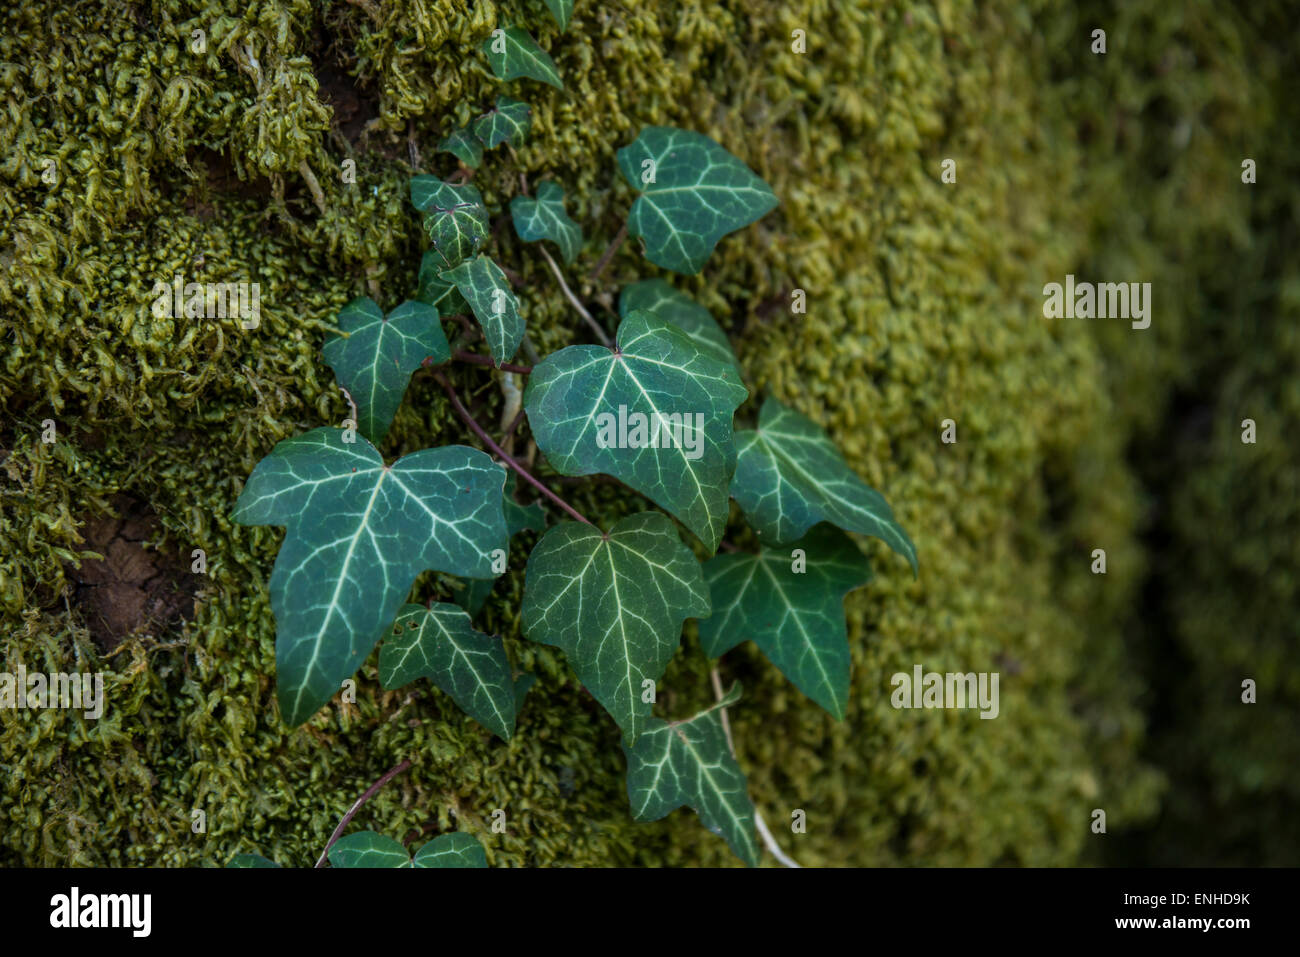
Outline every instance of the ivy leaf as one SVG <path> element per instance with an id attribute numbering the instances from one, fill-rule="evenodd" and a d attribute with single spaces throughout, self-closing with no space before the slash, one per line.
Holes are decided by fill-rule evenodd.
<path id="1" fill-rule="evenodd" d="M 471 129 L 467 126 L 456 129 L 441 140 L 437 150 L 451 153 L 455 156 L 466 166 L 470 168 L 476 168 L 482 162 L 483 150 L 482 144 L 472 135 Z"/>
<path id="2" fill-rule="evenodd" d="M 478 840 L 471 835 L 463 832 L 454 832 L 438 836 L 418 850 L 411 861 L 414 868 L 484 868 L 488 866 L 484 849 Z"/>
<path id="3" fill-rule="evenodd" d="M 518 302 L 503 271 L 488 257 L 482 254 L 440 274 L 443 278 L 453 283 L 470 306 L 483 332 L 493 358 L 498 366 L 514 357 L 525 332 L 525 324 L 518 311 Z"/>
<path id="4" fill-rule="evenodd" d="M 757 430 L 739 430 L 735 436 L 738 458 L 730 492 L 762 539 L 779 545 L 802 537 L 812 525 L 825 520 L 845 530 L 879 537 L 917 570 L 916 548 L 896 520 L 882 495 L 868 486 L 853 472 L 823 430 L 812 421 L 773 398 L 766 399 L 761 410 Z"/>
<path id="5" fill-rule="evenodd" d="M 680 643 L 683 619 L 709 615 L 709 599 L 698 560 L 681 541 L 671 521 L 660 512 L 641 512 L 618 521 L 607 534 L 590 525 L 567 521 L 554 526 L 536 545 L 528 561 L 521 618 L 524 633 L 529 639 L 563 649 L 580 680 L 621 726 L 625 743 L 633 743 L 647 727 L 652 705 L 643 699 L 644 682 L 659 679 Z"/>
<path id="6" fill-rule="evenodd" d="M 528 134 L 531 124 L 531 106 L 506 96 L 500 96 L 492 109 L 478 118 L 473 125 L 474 134 L 488 150 L 506 142 L 517 146 Z"/>
<path id="7" fill-rule="evenodd" d="M 408 603 L 399 612 L 390 634 L 381 648 L 379 670 L 381 684 L 390 691 L 400 688 L 421 677 L 427 678 L 451 697 L 464 712 L 507 742 L 513 733 L 515 718 L 514 691 L 509 664 L 502 639 L 475 631 L 469 616 L 463 609 L 451 604 L 435 603 L 427 607 Z"/>
<path id="8" fill-rule="evenodd" d="M 519 533 L 526 530 L 544 532 L 546 528 L 546 515 L 539 501 L 526 506 L 521 505 L 514 499 L 515 485 L 515 474 L 508 471 L 503 497 L 504 511 L 508 535 L 511 540 Z M 453 594 L 453 600 L 471 616 L 476 616 L 488 598 L 495 584 L 495 580 L 469 580 Z"/>
<path id="9" fill-rule="evenodd" d="M 261 855 L 247 853 L 236 855 L 227 863 L 226 868 L 279 868 L 281 865 Z"/>
<path id="10" fill-rule="evenodd" d="M 738 381 L 742 379 L 740 367 L 727 336 L 708 310 L 688 295 L 676 289 L 663 279 L 650 279 L 633 283 L 624 287 L 620 294 L 619 309 L 620 318 L 625 318 L 633 310 L 646 310 L 683 331 L 708 355 L 733 367 Z"/>
<path id="11" fill-rule="evenodd" d="M 271 603 L 277 622 L 278 695 L 283 718 L 291 727 L 303 723 L 352 675 L 392 623 L 419 573 L 429 568 L 468 578 L 493 578 L 491 552 L 507 542 L 501 498 L 505 471 L 481 451 L 461 446 L 427 449 L 402 457 L 390 467 L 364 438 L 349 444 L 342 430 L 322 427 L 280 442 L 254 469 L 231 516 L 238 524 L 281 524 L 288 528 L 270 580 Z"/>
<path id="12" fill-rule="evenodd" d="M 732 421 L 734 410 L 748 396 L 734 369 L 716 360 L 679 329 L 645 311 L 633 311 L 620 323 L 616 349 L 593 345 L 570 346 L 551 354 L 534 368 L 523 399 L 535 440 L 555 468 L 564 475 L 585 475 L 602 472 L 615 476 L 680 518 L 712 552 L 720 542 L 728 514 L 727 485 L 734 468 Z"/>
<path id="13" fill-rule="evenodd" d="M 411 866 L 410 855 L 400 843 L 391 837 L 370 831 L 361 831 L 342 837 L 329 848 L 328 859 L 332 866 L 342 868 L 402 868 Z"/>
<path id="14" fill-rule="evenodd" d="M 556 243 L 566 264 L 570 264 L 582 246 L 582 230 L 569 216 L 564 207 L 565 191 L 553 181 L 546 181 L 538 187 L 536 199 L 518 195 L 511 201 L 510 208 L 514 227 L 519 238 L 527 243 L 548 239 Z"/>
<path id="15" fill-rule="evenodd" d="M 575 0 L 545 0 L 546 4 L 562 33 L 566 30 L 571 18 Z"/>
<path id="16" fill-rule="evenodd" d="M 441 278 L 440 273 L 444 268 L 441 255 L 431 250 L 424 252 L 419 269 L 417 299 L 433 306 L 438 309 L 441 318 L 459 314 L 468 314 L 470 310 L 469 306 L 456 288 L 455 284 Z"/>
<path id="17" fill-rule="evenodd" d="M 338 326 L 348 337 L 333 337 L 323 348 L 324 359 L 357 406 L 357 429 L 376 445 L 384 439 L 405 393 L 410 376 L 429 357 L 438 365 L 450 360 L 450 348 L 440 323 L 437 309 L 423 302 L 407 301 L 396 308 L 386 317 L 374 300 L 361 296 L 345 306 L 338 316 Z"/>
<path id="18" fill-rule="evenodd" d="M 500 79 L 507 81 L 522 78 L 529 78 L 549 84 L 558 89 L 564 89 L 553 60 L 535 41 L 528 32 L 516 26 L 495 30 L 481 47 L 494 74 Z"/>
<path id="19" fill-rule="evenodd" d="M 520 710 L 527 695 L 537 680 L 536 675 L 532 674 L 522 674 L 515 680 L 514 689 L 516 713 Z"/>
<path id="20" fill-rule="evenodd" d="M 806 536 L 788 548 L 762 550 L 759 554 L 735 553 L 716 556 L 704 565 L 704 576 L 710 587 L 713 615 L 699 623 L 700 641 L 706 654 L 715 659 L 747 639 L 752 639 L 762 652 L 800 690 L 839 721 L 844 719 L 850 684 L 850 658 L 843 604 L 846 593 L 870 581 L 870 565 L 847 534 L 829 525 L 819 524 Z"/>
<path id="21" fill-rule="evenodd" d="M 617 151 L 618 167 L 627 181 L 642 193 L 631 207 L 627 226 L 631 233 L 644 239 L 647 257 L 656 264 L 679 273 L 698 273 L 722 236 L 749 225 L 775 208 L 778 202 L 770 187 L 737 158 L 705 135 L 670 127 L 647 127 L 632 144 Z"/>
<path id="22" fill-rule="evenodd" d="M 489 228 L 487 211 L 480 194 L 475 187 L 468 185 L 455 186 L 428 174 L 420 174 L 411 179 L 411 195 L 413 206 L 425 213 L 424 226 L 433 243 L 433 252 L 444 270 L 454 267 L 479 251 L 487 239 Z"/>
<path id="23" fill-rule="evenodd" d="M 717 704 L 687 720 L 671 722 L 651 718 L 639 740 L 632 746 L 623 745 L 628 764 L 627 789 L 634 819 L 641 821 L 657 821 L 683 805 L 694 809 L 708 829 L 724 837 L 734 853 L 752 867 L 758 860 L 753 806 L 748 796 L 746 781 L 728 747 L 720 710 L 739 700 L 739 685 L 734 685 L 730 692 Z"/>

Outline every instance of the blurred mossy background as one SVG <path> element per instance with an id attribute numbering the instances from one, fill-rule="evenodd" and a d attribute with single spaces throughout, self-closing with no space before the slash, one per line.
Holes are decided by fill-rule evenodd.
<path id="1" fill-rule="evenodd" d="M 706 303 L 731 334 L 753 392 L 742 422 L 769 391 L 825 424 L 861 476 L 884 492 L 920 550 L 921 578 L 872 540 L 877 579 L 847 601 L 855 668 L 848 720 L 835 724 L 745 644 L 720 665 L 746 692 L 731 718 L 752 795 L 785 847 L 804 864 L 1300 863 L 1300 663 L 1295 652 L 1300 606 L 1300 265 L 1294 3 L 831 2 L 578 0 L 573 24 L 561 35 L 539 0 L 31 2 L 0 13 L 0 650 L 6 671 L 106 671 L 107 709 L 98 722 L 64 711 L 0 711 L 0 864 L 216 864 L 250 850 L 296 866 L 313 862 L 341 814 L 384 771 L 408 756 L 416 764 L 369 803 L 355 822 L 403 838 L 467 828 L 498 865 L 734 864 L 689 810 L 650 825 L 629 819 L 617 730 L 554 651 L 520 638 L 517 613 L 530 534 L 521 537 L 481 621 L 504 635 L 515 667 L 538 675 L 510 745 L 493 738 L 426 683 L 384 693 L 369 661 L 354 705 L 333 704 L 300 730 L 284 729 L 274 706 L 274 627 L 266 587 L 282 532 L 232 526 L 228 514 L 252 466 L 282 438 L 347 417 L 347 405 L 318 354 L 339 307 L 376 285 L 386 309 L 411 296 L 424 241 L 405 186 L 414 169 L 447 176 L 457 164 L 435 144 L 505 92 L 533 105 L 533 132 L 517 156 L 530 181 L 555 177 L 589 240 L 569 276 L 606 319 L 620 284 L 660 273 L 626 242 L 598 282 L 583 282 L 632 202 L 612 155 L 646 124 L 681 125 L 715 137 L 773 185 L 782 206 L 719 249 L 699 277 L 670 279 Z M 542 354 L 587 337 L 542 260 L 502 222 L 491 250 L 517 274 L 531 337 Z M 1001 715 L 891 709 L 888 676 L 919 663 L 928 670 L 1001 672 Z M 1153 324 L 1043 318 L 1041 288 L 1070 272 L 1081 280 L 1152 282 Z M 260 282 L 262 321 L 154 318 L 150 289 L 180 274 L 189 282 Z M 493 79 L 478 48 L 495 26 L 525 25 L 556 60 L 567 89 Z M 427 376 L 417 374 L 383 453 L 470 440 Z M 660 713 L 676 717 L 709 700 L 708 668 L 690 629 L 660 692 Z M 519 183 L 509 154 L 492 152 L 474 179 L 499 220 Z M 587 513 L 610 519 L 644 504 L 611 483 L 566 485 Z M 488 369 L 452 370 L 486 424 L 499 419 L 503 393 Z M 189 574 L 192 549 L 206 550 L 207 577 Z M 1258 705 L 1239 703 L 1245 677 L 1258 681 Z M 1090 574 L 1093 548 L 1107 550 L 1107 575 Z M 1090 833 L 1092 808 L 1107 811 L 1108 834 Z M 785 827 L 794 808 L 807 811 L 806 835 Z M 808 292 L 807 315 L 789 312 L 794 288 Z M 1257 421 L 1258 444 L 1240 443 L 1243 418 Z M 957 160 L 957 184 L 940 183 L 945 158 Z M 1090 52 L 1095 28 L 1107 30 L 1107 54 Z M 1246 157 L 1258 162 L 1257 184 L 1240 182 Z M 955 446 L 938 439 L 946 418 L 958 423 Z M 506 834 L 488 828 L 494 808 L 507 811 Z M 806 31 L 807 53 L 791 52 L 792 30 Z M 447 592 L 430 576 L 420 596 Z"/>

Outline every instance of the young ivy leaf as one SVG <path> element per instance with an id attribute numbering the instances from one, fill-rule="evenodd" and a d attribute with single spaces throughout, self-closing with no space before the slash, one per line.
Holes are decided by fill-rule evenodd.
<path id="1" fill-rule="evenodd" d="M 438 146 L 439 151 L 448 152 L 455 156 L 466 166 L 470 168 L 475 168 L 481 163 L 483 155 L 483 148 L 481 143 L 473 136 L 470 128 L 466 126 L 457 129 L 442 139 Z"/>
<path id="2" fill-rule="evenodd" d="M 413 452 L 388 467 L 372 445 L 341 430 L 325 427 L 280 442 L 255 468 L 237 502 L 232 518 L 240 525 L 278 524 L 288 527 L 270 580 L 271 604 L 277 621 L 277 686 L 282 717 L 291 727 L 304 723 L 351 676 L 390 627 L 418 574 L 428 568 L 468 578 L 493 578 L 491 552 L 506 545 L 502 497 L 505 471 L 483 452 L 459 445 Z"/>
<path id="3" fill-rule="evenodd" d="M 543 533 L 546 528 L 546 515 L 539 501 L 526 506 L 520 505 L 515 499 L 515 474 L 509 471 L 503 495 L 507 533 L 511 540 L 525 529 Z M 453 600 L 472 617 L 478 614 L 495 585 L 495 580 L 469 580 L 453 596 Z"/>
<path id="4" fill-rule="evenodd" d="M 403 303 L 386 316 L 374 301 L 361 296 L 349 303 L 338 315 L 338 326 L 348 336 L 332 338 L 323 348 L 324 360 L 333 370 L 340 385 L 347 390 L 357 408 L 357 428 L 365 438 L 376 444 L 384 439 L 405 393 L 410 376 L 428 358 L 439 364 L 450 361 L 450 348 L 440 323 L 437 308 L 422 302 L 410 301 Z"/>
<path id="5" fill-rule="evenodd" d="M 469 314 L 470 308 L 453 283 L 441 278 L 440 274 L 444 267 L 441 256 L 430 249 L 423 254 L 418 274 L 418 289 L 416 298 L 435 307 L 443 318 L 459 314 Z"/>
<path id="6" fill-rule="evenodd" d="M 634 142 L 616 152 L 619 168 L 626 180 L 641 193 L 630 209 L 628 231 L 644 240 L 647 257 L 657 265 L 684 274 L 698 273 L 722 236 L 749 225 L 775 208 L 778 202 L 770 187 L 737 158 L 705 135 L 666 126 L 644 128 Z"/>
<path id="7" fill-rule="evenodd" d="M 910 562 L 915 575 L 918 569 L 915 548 L 881 494 L 869 487 L 853 472 L 823 430 L 812 421 L 773 398 L 766 399 L 761 410 L 757 430 L 738 430 L 735 437 L 738 454 L 731 492 L 762 540 L 779 545 L 801 538 L 812 525 L 825 520 L 845 530 L 877 537 Z"/>
<path id="8" fill-rule="evenodd" d="M 679 645 L 684 618 L 708 616 L 709 601 L 699 562 L 680 539 L 671 521 L 660 512 L 641 512 L 618 521 L 607 534 L 590 525 L 570 521 L 557 524 L 536 544 L 526 567 L 522 625 L 526 638 L 563 649 L 581 682 L 617 721 L 627 744 L 634 743 L 646 728 L 652 708 L 654 687 Z"/>
<path id="9" fill-rule="evenodd" d="M 529 78 L 549 84 L 558 89 L 564 88 L 554 63 L 549 55 L 536 43 L 528 32 L 516 26 L 503 29 L 496 29 L 481 47 L 494 74 L 500 79 L 509 81 L 520 78 Z"/>
<path id="10" fill-rule="evenodd" d="M 623 745 L 628 764 L 627 789 L 634 819 L 641 821 L 657 821 L 681 806 L 690 805 L 708 829 L 723 836 L 735 854 L 750 867 L 759 863 L 753 806 L 748 796 L 746 780 L 729 749 L 721 719 L 721 709 L 739 700 L 739 685 L 735 685 L 721 702 L 687 720 L 671 722 L 651 718 L 639 740 L 632 746 Z"/>
<path id="11" fill-rule="evenodd" d="M 850 684 L 850 659 L 843 605 L 845 594 L 871 580 L 870 565 L 849 537 L 832 526 L 819 523 L 809 534 L 788 548 L 762 550 L 759 554 L 735 553 L 715 556 L 704 565 L 704 576 L 710 587 L 713 615 L 699 623 L 700 641 L 706 654 L 715 659 L 747 639 L 752 639 L 762 652 L 800 690 L 839 721 L 844 719 Z"/>
<path id="12" fill-rule="evenodd" d="M 707 309 L 686 294 L 677 290 L 664 280 L 655 278 L 636 282 L 624 287 L 620 294 L 618 306 L 621 319 L 634 310 L 646 310 L 683 331 L 707 354 L 735 368 L 737 381 L 741 380 L 741 370 L 727 336 Z"/>
<path id="13" fill-rule="evenodd" d="M 503 271 L 487 255 L 480 255 L 440 274 L 443 279 L 452 282 L 471 308 L 483 332 L 493 358 L 498 366 L 514 357 L 525 332 L 525 324 L 518 311 L 518 302 Z"/>
<path id="14" fill-rule="evenodd" d="M 379 664 L 380 683 L 389 690 L 400 688 L 421 677 L 427 678 L 451 697 L 464 712 L 507 742 L 514 731 L 515 713 L 513 686 L 508 658 L 501 638 L 474 631 L 469 615 L 462 609 L 452 604 L 434 603 L 428 607 L 412 603 L 403 606 L 381 648 Z"/>
<path id="15" fill-rule="evenodd" d="M 562 32 L 566 30 L 571 18 L 575 0 L 545 0 L 546 5 Z"/>
<path id="16" fill-rule="evenodd" d="M 489 149 L 495 148 L 502 143 L 517 145 L 528 135 L 531 123 L 531 106 L 506 96 L 500 96 L 492 109 L 475 120 L 473 126 L 474 135 Z"/>
<path id="17" fill-rule="evenodd" d="M 553 181 L 546 181 L 538 187 L 536 199 L 518 195 L 511 201 L 510 208 L 514 227 L 519 238 L 527 243 L 546 239 L 556 243 L 566 264 L 570 264 L 582 245 L 582 229 L 568 215 L 564 206 L 565 191 Z"/>
<path id="18" fill-rule="evenodd" d="M 591 345 L 570 346 L 551 354 L 534 368 L 524 394 L 524 404 L 536 442 L 556 470 L 566 475 L 585 475 L 602 472 L 615 476 L 681 519 L 711 551 L 718 547 L 728 515 L 727 486 L 735 464 L 732 430 L 733 411 L 748 396 L 734 368 L 717 361 L 681 330 L 645 311 L 632 311 L 619 325 L 616 348 Z"/>
<path id="19" fill-rule="evenodd" d="M 416 208 L 425 213 L 424 226 L 432 241 L 434 254 L 444 270 L 454 267 L 477 253 L 487 239 L 489 228 L 486 208 L 477 189 L 468 185 L 458 186 L 446 183 L 431 175 L 421 174 L 412 178 L 410 186 L 412 201 Z"/>
<path id="20" fill-rule="evenodd" d="M 412 857 L 399 842 L 388 836 L 369 831 L 362 831 L 340 838 L 329 850 L 328 859 L 333 867 L 346 868 L 487 868 L 486 855 L 480 843 L 473 836 L 463 832 L 454 832 L 438 836 L 426 844 Z"/>

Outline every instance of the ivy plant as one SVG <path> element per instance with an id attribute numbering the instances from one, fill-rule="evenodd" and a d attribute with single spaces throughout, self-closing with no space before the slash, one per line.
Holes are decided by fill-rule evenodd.
<path id="1" fill-rule="evenodd" d="M 651 821 L 687 805 L 749 865 L 760 861 L 760 836 L 783 861 L 749 795 L 725 716 L 739 702 L 739 687 L 724 695 L 714 669 L 715 705 L 673 720 L 656 715 L 656 687 L 679 649 L 686 620 L 697 619 L 702 650 L 713 659 L 750 640 L 797 688 L 838 720 L 849 711 L 850 660 L 843 600 L 872 575 L 854 535 L 875 536 L 917 568 L 916 549 L 882 496 L 853 472 L 821 427 L 774 397 L 765 398 L 755 427 L 733 431 L 733 418 L 751 396 L 727 334 L 708 309 L 662 277 L 624 284 L 615 315 L 600 323 L 570 288 L 547 246 L 569 267 L 583 256 L 584 229 L 568 215 L 564 186 L 548 178 L 532 192 L 514 150 L 531 133 L 531 106 L 503 94 L 470 125 L 448 130 L 438 147 L 461 164 L 444 177 L 417 172 L 409 190 L 431 244 L 420 264 L 418 297 L 386 314 L 371 297 L 359 297 L 344 308 L 323 354 L 355 409 L 342 428 L 320 427 L 279 443 L 252 473 L 235 507 L 235 521 L 288 527 L 269 582 L 277 629 L 277 683 L 281 717 L 292 726 L 308 721 L 380 643 L 379 680 L 391 690 L 425 678 L 488 732 L 508 743 L 516 733 L 516 711 L 535 676 L 516 674 L 503 638 L 480 630 L 474 622 L 518 535 L 536 536 L 526 564 L 519 620 L 524 638 L 562 649 L 578 678 L 622 731 L 630 812 Z M 697 274 L 723 238 L 758 221 L 779 204 L 769 185 L 724 146 L 698 132 L 655 125 L 617 151 L 617 171 L 634 192 L 623 227 L 591 275 L 597 276 L 624 234 L 638 237 L 649 262 L 678 274 Z M 565 296 L 594 338 L 538 357 L 491 225 L 497 212 L 469 182 L 490 152 L 504 145 L 515 162 L 519 188 L 508 207 L 517 238 L 546 261 Z M 385 460 L 380 450 L 412 375 L 431 375 L 477 448 L 452 444 Z M 552 472 L 569 477 L 604 475 L 622 482 L 657 506 L 600 526 L 583 515 L 510 451 L 523 423 Z M 335 866 L 480 866 L 483 850 L 469 835 L 443 835 L 411 856 L 396 841 L 365 831 L 332 843 L 328 857 Z M 502 81 L 532 79 L 563 89 L 555 64 L 524 28 L 511 25 L 482 41 L 489 69 Z M 494 436 L 466 407 L 442 366 L 463 362 L 498 380 L 509 416 Z M 755 553 L 727 543 L 733 499 L 761 544 Z M 437 571 L 448 601 L 411 601 L 417 575 Z M 572 1 L 546 2 L 562 33 L 574 12 Z M 526 506 L 516 497 L 524 488 L 540 496 Z M 476 330 L 489 354 L 471 351 Z"/>

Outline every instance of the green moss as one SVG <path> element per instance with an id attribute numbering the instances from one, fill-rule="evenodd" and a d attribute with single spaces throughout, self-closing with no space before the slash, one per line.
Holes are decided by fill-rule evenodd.
<path id="1" fill-rule="evenodd" d="M 721 670 L 747 689 L 731 718 L 753 796 L 785 845 L 805 864 L 1066 864 L 1084 856 L 1090 808 L 1106 807 L 1113 829 L 1153 814 L 1161 780 L 1137 755 L 1143 732 L 1131 662 L 1116 629 L 1140 581 L 1137 492 L 1121 456 L 1139 395 L 1109 388 L 1104 353 L 1087 324 L 1042 321 L 1040 285 L 1079 266 L 1112 211 L 1148 201 L 1126 158 L 1077 133 L 1078 104 L 1047 84 L 1046 63 L 1066 62 L 1085 91 L 1092 63 L 1067 11 L 1005 3 L 821 5 L 806 13 L 769 1 L 582 4 L 562 37 L 535 4 L 330 4 L 171 0 L 138 17 L 103 21 L 97 4 L 26 4 L 5 13 L 0 62 L 9 90 L 0 131 L 0 249 L 7 275 L 0 287 L 0 397 L 9 411 L 0 538 L 4 660 L 44 670 L 97 667 L 109 671 L 108 712 L 98 723 L 61 712 L 0 712 L 0 862 L 31 864 L 216 864 L 253 849 L 286 864 L 313 862 L 339 816 L 369 783 L 407 756 L 416 764 L 368 804 L 355 823 L 394 835 L 459 826 L 476 832 L 494 864 L 727 864 L 731 855 L 685 811 L 649 826 L 628 818 L 617 731 L 555 651 L 519 638 L 524 541 L 485 611 L 519 668 L 539 674 L 510 745 L 499 743 L 428 687 L 382 692 L 371 661 L 359 674 L 357 704 L 328 708 L 302 729 L 287 732 L 274 711 L 274 628 L 266 587 L 281 533 L 232 526 L 228 514 L 251 467 L 280 439 L 347 415 L 319 349 L 337 308 L 376 279 L 387 307 L 411 293 L 423 239 L 405 195 L 412 144 L 436 172 L 453 168 L 436 141 L 493 99 L 498 88 L 474 49 L 498 22 L 525 20 L 554 57 L 568 88 L 520 87 L 534 109 L 533 135 L 518 155 L 528 176 L 556 175 L 591 240 L 573 275 L 588 271 L 630 202 L 612 156 L 645 123 L 688 125 L 725 143 L 771 183 L 783 205 L 742 237 L 724 241 L 701 277 L 684 282 L 729 327 L 750 381 L 826 424 L 856 470 L 885 493 L 919 547 L 921 578 L 872 543 L 878 579 L 847 602 L 855 671 L 848 721 L 834 724 L 747 646 L 727 655 Z M 211 570 L 191 621 L 169 633 L 134 636 L 101 660 L 69 595 L 65 563 L 85 548 L 78 530 L 120 491 L 149 501 L 163 523 L 157 550 L 187 567 L 190 548 L 205 548 Z M 932 670 L 1002 671 L 1001 718 L 891 709 L 888 676 L 918 662 Z M 261 282 L 262 322 L 155 319 L 148 290 L 179 272 L 189 280 Z M 543 354 L 584 336 L 537 255 L 501 231 L 504 262 L 521 273 L 530 336 Z M 467 438 L 433 384 L 417 377 L 383 451 L 392 455 Z M 331 131 L 316 77 L 353 72 L 374 119 L 355 143 Z M 707 664 L 691 636 L 663 681 L 663 713 L 677 715 L 709 699 Z M 595 483 L 573 494 L 583 511 L 608 519 L 643 506 L 630 493 Z M 505 156 L 492 156 L 474 181 L 498 216 L 517 185 Z M 494 422 L 500 394 L 484 370 L 454 371 Z M 605 273 L 619 283 L 656 272 L 628 243 Z M 1211 159 L 1167 174 L 1196 189 Z M 782 826 L 796 807 L 808 812 L 808 833 L 794 838 Z M 1112 574 L 1088 574 L 1091 548 L 1107 547 Z M 52 416 L 60 429 L 55 446 L 39 443 L 39 423 Z M 58 185 L 40 182 L 43 157 L 59 157 Z M 808 315 L 789 314 L 791 289 L 808 291 Z M 939 163 L 957 159 L 958 185 L 940 184 Z M 958 444 L 939 443 L 942 419 L 958 421 Z M 1108 186 L 1075 189 L 1102 162 Z M 506 834 L 486 828 L 493 808 L 507 810 Z M 206 53 L 189 52 L 190 30 L 207 30 Z M 807 30 L 808 54 L 790 52 L 794 28 Z M 303 167 L 318 181 L 327 212 L 318 212 Z M 207 834 L 190 832 L 191 810 L 207 811 Z M 358 164 L 355 186 L 338 175 L 347 157 Z M 581 291 L 599 303 L 613 285 Z"/>

